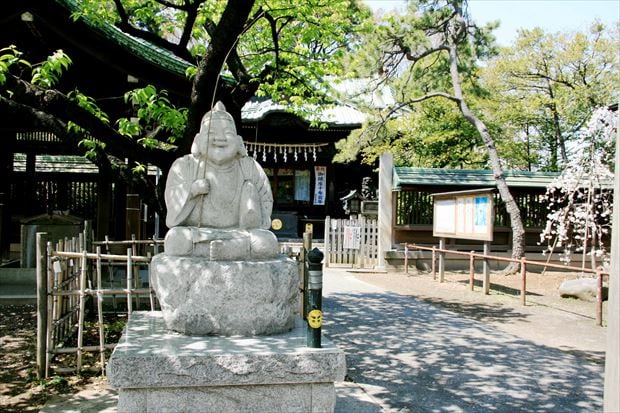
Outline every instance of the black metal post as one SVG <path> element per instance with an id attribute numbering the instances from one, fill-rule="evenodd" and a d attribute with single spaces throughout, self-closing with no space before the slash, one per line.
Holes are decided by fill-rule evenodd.
<path id="1" fill-rule="evenodd" d="M 318 248 L 315 248 L 307 254 L 308 266 L 308 287 L 307 291 L 308 297 L 308 304 L 306 320 L 307 320 L 307 346 L 314 348 L 321 348 L 322 305 L 322 262 L 324 255 Z"/>

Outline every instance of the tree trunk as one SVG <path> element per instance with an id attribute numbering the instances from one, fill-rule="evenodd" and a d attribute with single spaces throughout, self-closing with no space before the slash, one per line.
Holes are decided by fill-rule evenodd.
<path id="1" fill-rule="evenodd" d="M 457 64 L 457 46 L 451 43 L 449 47 L 450 67 L 451 76 L 454 92 L 454 96 L 457 98 L 459 107 L 463 115 L 477 130 L 486 146 L 491 163 L 493 174 L 500 197 L 504 202 L 511 221 L 512 237 L 513 247 L 512 254 L 512 258 L 519 259 L 524 255 L 525 249 L 524 229 L 521 218 L 519 209 L 506 183 L 499 156 L 493 140 L 489 133 L 485 124 L 471 111 L 463 97 L 461 82 Z M 504 271 L 506 274 L 516 272 L 519 268 L 519 263 L 511 263 Z"/>
<path id="2" fill-rule="evenodd" d="M 200 121 L 203 115 L 212 107 L 219 90 L 222 86 L 220 76 L 223 66 L 231 52 L 236 47 L 237 41 L 243 30 L 255 0 L 229 0 L 223 13 L 218 23 L 204 57 L 198 62 L 197 72 L 194 78 L 191 95 L 191 102 L 188 113 L 188 123 L 183 142 L 178 146 L 182 154 L 188 152 L 194 136 L 199 129 Z"/>
<path id="3" fill-rule="evenodd" d="M 560 121 L 558 112 L 557 107 L 554 100 L 555 98 L 553 90 L 549 80 L 547 78 L 547 86 L 550 98 L 552 102 L 549 106 L 552 113 L 553 124 L 555 143 L 560 150 L 560 154 L 562 165 L 566 165 L 568 161 L 566 150 L 566 146 L 561 130 Z M 556 168 L 558 164 L 557 159 L 557 150 L 556 150 L 554 159 Z"/>

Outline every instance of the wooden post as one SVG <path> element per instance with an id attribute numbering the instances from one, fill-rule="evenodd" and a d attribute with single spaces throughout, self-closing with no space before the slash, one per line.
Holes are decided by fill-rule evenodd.
<path id="1" fill-rule="evenodd" d="M 433 245 L 432 249 L 431 266 L 431 268 L 433 280 L 436 280 L 436 249 Z"/>
<path id="2" fill-rule="evenodd" d="M 324 229 L 324 242 L 325 256 L 324 265 L 327 269 L 329 267 L 331 256 L 330 252 L 331 250 L 330 240 L 331 222 L 330 216 L 326 216 L 325 220 Z"/>
<path id="3" fill-rule="evenodd" d="M 131 193 L 126 193 L 126 218 L 125 222 L 126 224 L 125 239 L 129 239 L 132 234 L 141 234 L 141 219 L 140 221 L 141 210 L 140 206 L 141 204 L 139 194 Z"/>
<path id="4" fill-rule="evenodd" d="M 520 262 L 521 266 L 521 293 L 520 297 L 521 299 L 521 303 L 524 307 L 526 304 L 526 271 L 527 273 L 526 266 L 526 261 L 524 257 L 523 257 Z"/>
<path id="5" fill-rule="evenodd" d="M 445 254 L 444 249 L 445 251 L 446 243 L 445 238 L 440 238 L 439 250 L 440 249 L 441 250 L 439 254 L 439 282 L 442 283 L 444 282 L 445 273 Z"/>
<path id="6" fill-rule="evenodd" d="M 469 281 L 470 291 L 474 291 L 474 280 L 475 266 L 475 262 L 474 251 L 470 251 L 470 258 L 469 269 L 470 273 L 469 276 Z"/>
<path id="7" fill-rule="evenodd" d="M 602 326 L 602 316 L 603 312 L 602 309 L 603 299 L 602 295 L 603 287 L 603 277 L 600 271 L 596 271 L 597 281 L 597 286 L 596 297 L 597 301 L 596 312 L 596 322 L 598 326 Z"/>
<path id="8" fill-rule="evenodd" d="M 97 303 L 97 309 L 99 329 L 99 339 L 101 371 L 102 376 L 106 375 L 105 374 L 105 336 L 103 318 L 103 311 L 102 304 L 103 300 L 102 285 L 102 278 L 101 255 L 101 247 L 97 245 L 96 250 L 97 257 L 96 262 L 96 283 L 97 293 L 96 297 Z"/>
<path id="9" fill-rule="evenodd" d="M 132 248 L 128 248 L 127 251 L 126 277 L 127 297 L 127 313 L 129 318 L 133 310 L 132 305 L 133 305 L 132 301 L 133 299 L 132 295 L 133 283 L 133 273 L 132 252 Z"/>
<path id="10" fill-rule="evenodd" d="M 37 303 L 37 351 L 36 355 L 37 373 L 37 378 L 42 379 L 46 377 L 46 364 L 48 324 L 47 319 L 48 315 L 47 260 L 47 253 L 46 249 L 47 243 L 47 233 L 36 233 L 36 261 Z"/>
<path id="11" fill-rule="evenodd" d="M 490 273 L 489 262 L 488 258 L 484 258 L 483 263 L 483 290 L 485 295 L 488 295 L 490 290 Z M 484 248 L 483 252 L 486 257 L 490 254 L 490 241 L 485 241 L 484 244 Z"/>
<path id="12" fill-rule="evenodd" d="M 79 375 L 82 365 L 82 360 L 83 338 L 84 328 L 85 296 L 87 264 L 87 252 L 85 249 L 82 254 L 80 271 L 79 290 L 80 288 L 79 301 L 78 330 L 77 347 L 77 354 L 76 371 Z"/>
<path id="13" fill-rule="evenodd" d="M 45 372 L 44 377 L 48 378 L 49 367 L 51 360 L 51 352 L 53 345 L 53 339 L 54 333 L 52 320 L 53 322 L 54 301 L 50 299 L 48 295 L 47 306 L 47 327 L 45 365 Z M 49 295 L 53 291 L 55 275 L 51 261 L 52 244 L 49 240 L 47 243 L 47 272 L 47 290 Z"/>

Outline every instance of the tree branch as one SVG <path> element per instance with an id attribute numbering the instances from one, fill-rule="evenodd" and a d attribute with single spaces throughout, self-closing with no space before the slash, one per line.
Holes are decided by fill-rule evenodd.
<path id="1" fill-rule="evenodd" d="M 166 40 L 155 34 L 146 30 L 142 30 L 135 27 L 129 22 L 129 17 L 127 12 L 122 4 L 121 0 L 114 0 L 120 20 L 118 28 L 124 32 L 147 41 L 172 53 L 188 61 L 192 61 L 192 56 L 186 48 L 180 47 L 180 45 Z"/>
<path id="2" fill-rule="evenodd" d="M 136 143 L 134 139 L 122 135 L 100 119 L 78 105 L 68 97 L 59 91 L 43 89 L 13 76 L 7 76 L 5 86 L 13 91 L 12 100 L 16 104 L 11 107 L 15 110 L 39 120 L 58 132 L 58 128 L 64 124 L 65 129 L 69 121 L 73 122 L 88 131 L 90 135 L 104 143 L 111 153 L 123 154 L 122 157 L 128 156 L 141 161 L 154 161 L 154 163 L 161 163 L 165 168 L 173 159 L 174 154 L 160 148 L 148 149 Z M 62 124 L 53 124 L 48 117 L 41 115 L 46 114 L 62 122 Z"/>

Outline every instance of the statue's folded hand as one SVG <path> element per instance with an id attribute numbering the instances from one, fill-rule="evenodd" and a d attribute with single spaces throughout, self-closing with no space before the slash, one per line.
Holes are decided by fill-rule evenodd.
<path id="1" fill-rule="evenodd" d="M 206 179 L 197 179 L 192 183 L 191 188 L 191 196 L 205 195 L 209 193 L 210 189 L 210 185 L 208 180 Z"/>

